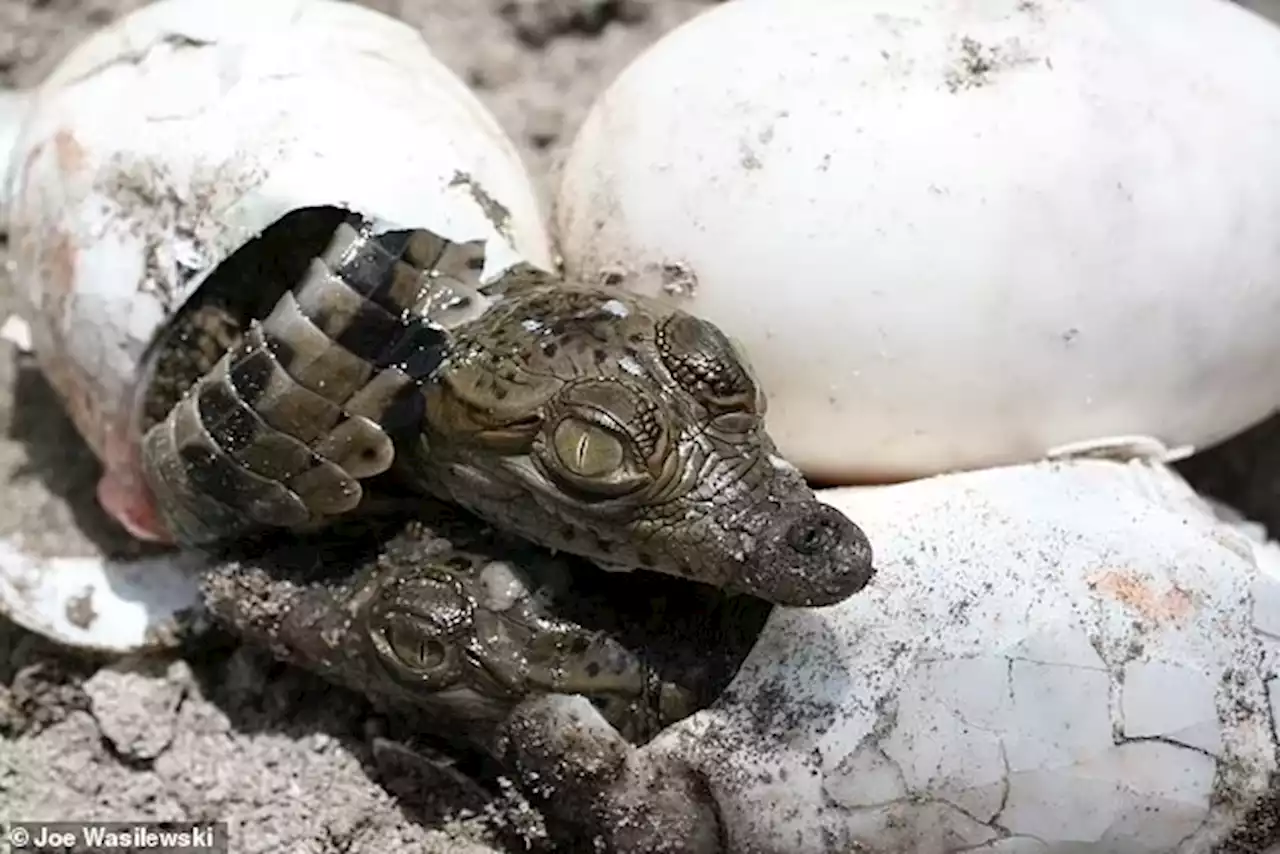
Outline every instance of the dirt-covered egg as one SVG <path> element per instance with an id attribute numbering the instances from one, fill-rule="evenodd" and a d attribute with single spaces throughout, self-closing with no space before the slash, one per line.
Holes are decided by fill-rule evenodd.
<path id="1" fill-rule="evenodd" d="M 630 757 L 600 802 L 606 814 L 644 813 L 651 792 L 698 792 L 666 808 L 719 829 L 718 835 L 681 849 L 705 854 L 873 852 L 1031 854 L 1158 854 L 1274 850 L 1280 843 L 1276 812 L 1280 744 L 1276 737 L 1280 550 L 1219 517 L 1172 470 L 1158 463 L 1075 460 L 944 475 L 896 485 L 825 490 L 826 500 L 861 519 L 881 549 L 878 580 L 864 594 L 828 609 L 775 611 L 745 662 L 715 705 L 673 725 Z M 619 821 L 615 839 L 634 831 Z"/>
<path id="2" fill-rule="evenodd" d="M 279 260 L 299 254 L 289 230 L 307 232 L 308 213 L 356 212 L 383 230 L 424 228 L 449 241 L 483 245 L 481 279 L 490 279 L 521 262 L 548 269 L 552 254 L 533 188 L 513 145 L 471 92 L 434 57 L 417 31 L 389 17 L 353 4 L 323 0 L 237 0 L 212 4 L 200 0 L 163 0 L 119 20 L 80 44 L 36 91 L 0 97 L 0 139 L 13 138 L 3 193 L 15 281 L 36 359 L 105 469 L 98 496 L 116 519 L 144 534 L 146 508 L 137 506 L 139 397 L 148 358 L 159 337 L 198 290 L 253 240 L 275 242 L 236 269 L 234 287 L 252 292 L 280 274 Z M 0 610 L 26 626 L 78 646 L 123 650 L 155 643 L 158 628 L 196 600 L 186 557 L 170 563 L 178 579 L 161 584 L 156 566 L 27 553 L 18 539 L 0 548 Z M 99 615 L 91 620 L 68 620 L 74 613 Z"/>
<path id="3" fill-rule="evenodd" d="M 555 219 L 568 274 L 667 296 L 718 324 L 743 343 L 770 394 L 769 424 L 784 455 L 811 476 L 835 483 L 877 482 L 1035 459 L 1060 446 L 1134 434 L 1154 437 L 1170 448 L 1209 445 L 1263 418 L 1277 406 L 1280 342 L 1280 90 L 1265 83 L 1280 78 L 1280 28 L 1240 7 L 1212 0 L 1168 0 L 1156 12 L 1143 0 L 996 0 L 799 0 L 725 3 L 671 33 L 632 64 L 595 104 L 564 166 Z"/>

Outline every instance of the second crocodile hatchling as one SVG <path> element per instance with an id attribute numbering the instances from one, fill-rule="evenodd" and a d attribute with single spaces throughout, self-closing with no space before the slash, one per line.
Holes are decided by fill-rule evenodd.
<path id="1" fill-rule="evenodd" d="M 430 731 L 456 736 L 483 750 L 495 752 L 494 738 L 514 708 L 525 700 L 555 693 L 585 696 L 626 740 L 642 744 L 667 726 L 710 704 L 729 683 L 772 609 L 753 597 L 729 597 L 709 587 L 692 588 L 678 579 L 649 574 L 604 574 L 580 565 L 580 559 L 559 556 L 483 530 L 456 508 L 428 499 L 417 520 L 346 521 L 315 535 L 236 544 L 223 551 L 204 582 L 205 600 L 212 613 L 241 636 L 269 647 L 276 656 L 362 693 L 428 715 Z"/>

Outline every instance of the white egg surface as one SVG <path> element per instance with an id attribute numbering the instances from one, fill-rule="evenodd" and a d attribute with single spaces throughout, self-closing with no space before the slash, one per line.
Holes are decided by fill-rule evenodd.
<path id="1" fill-rule="evenodd" d="M 1280 670 L 1280 550 L 1222 521 L 1170 469 L 1157 465 L 1075 460 L 936 477 L 893 486 L 826 490 L 826 500 L 862 521 L 876 546 L 879 576 L 866 593 L 827 609 L 778 609 L 738 676 L 716 706 L 673 726 L 645 750 L 671 755 L 702 771 L 720 809 L 729 852 L 948 854 L 1198 854 L 1263 851 L 1280 840 L 1280 747 L 1275 728 Z"/>
<path id="2" fill-rule="evenodd" d="M 630 66 L 592 108 L 565 165 L 555 216 L 569 274 L 665 296 L 720 324 L 744 344 L 770 397 L 769 423 L 783 453 L 809 475 L 834 483 L 874 482 L 1037 459 L 1056 446 L 1128 433 L 1155 437 L 1169 447 L 1211 445 L 1267 416 L 1280 400 L 1280 33 L 1280 26 L 1218 0 L 1023 0 L 741 0 L 718 7 L 671 33 Z"/>

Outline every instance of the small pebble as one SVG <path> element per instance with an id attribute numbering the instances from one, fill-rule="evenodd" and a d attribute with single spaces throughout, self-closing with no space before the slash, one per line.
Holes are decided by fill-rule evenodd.
<path id="1" fill-rule="evenodd" d="M 173 740 L 179 707 L 192 682 L 192 675 L 187 664 L 181 660 L 170 663 L 139 660 L 135 662 L 122 662 L 115 667 L 100 670 L 84 683 L 83 689 L 89 700 L 90 711 L 102 734 L 120 756 L 130 760 L 149 761 L 163 753 Z"/>

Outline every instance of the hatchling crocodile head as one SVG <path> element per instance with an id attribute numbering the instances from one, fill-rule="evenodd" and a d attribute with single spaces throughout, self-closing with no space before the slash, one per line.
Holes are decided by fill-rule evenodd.
<path id="1" fill-rule="evenodd" d="M 640 296 L 605 290 L 538 285 L 515 291 L 457 332 L 450 355 L 429 391 L 416 465 L 423 484 L 495 524 L 546 546 L 586 556 L 607 569 L 650 569 L 753 595 L 783 606 L 831 605 L 862 589 L 873 575 L 870 546 L 862 531 L 844 515 L 818 501 L 800 473 L 780 457 L 764 426 L 765 398 L 740 348 L 712 323 Z"/>

